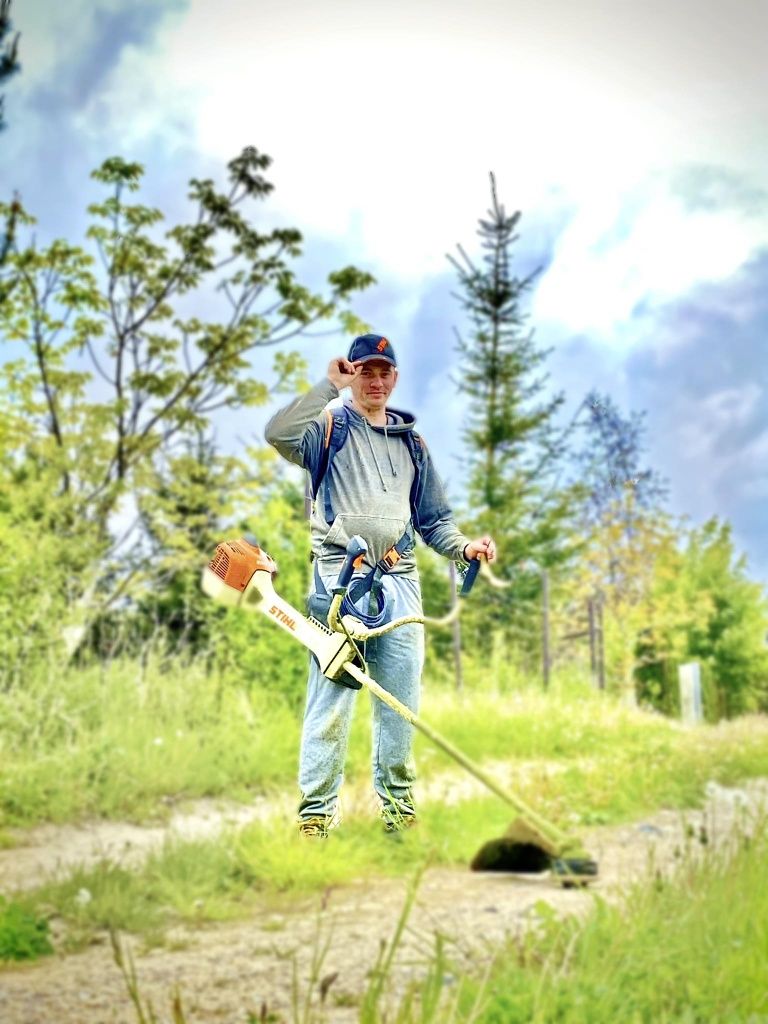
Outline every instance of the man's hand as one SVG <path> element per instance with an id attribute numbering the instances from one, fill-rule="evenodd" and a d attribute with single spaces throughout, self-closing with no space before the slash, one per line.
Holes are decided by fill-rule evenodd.
<path id="1" fill-rule="evenodd" d="M 486 535 L 467 544 L 464 549 L 464 560 L 468 561 L 485 556 L 489 563 L 494 561 L 497 557 L 495 543 L 491 537 Z"/>
<path id="2" fill-rule="evenodd" d="M 343 357 L 338 357 L 331 360 L 328 367 L 327 376 L 329 380 L 336 386 L 339 391 L 349 386 L 358 376 L 362 365 L 362 361 L 355 361 L 354 363 Z"/>

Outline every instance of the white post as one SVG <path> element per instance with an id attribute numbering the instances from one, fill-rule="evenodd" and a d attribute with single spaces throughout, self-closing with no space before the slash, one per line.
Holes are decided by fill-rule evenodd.
<path id="1" fill-rule="evenodd" d="M 703 719 L 703 714 L 699 663 L 693 662 L 680 665 L 678 670 L 680 694 L 681 716 L 683 723 L 689 725 L 695 725 L 701 723 Z"/>

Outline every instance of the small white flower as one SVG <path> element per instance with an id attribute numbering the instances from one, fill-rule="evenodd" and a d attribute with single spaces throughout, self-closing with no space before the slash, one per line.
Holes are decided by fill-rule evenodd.
<path id="1" fill-rule="evenodd" d="M 182 730 L 176 730 L 176 734 L 177 738 L 179 738 L 183 737 L 184 734 Z"/>
<path id="2" fill-rule="evenodd" d="M 92 901 L 92 894 L 87 888 L 81 888 L 74 898 L 74 902 L 80 907 L 84 907 Z"/>
<path id="3" fill-rule="evenodd" d="M 154 745 L 157 746 L 162 746 L 164 742 L 163 738 L 161 737 L 155 737 L 153 741 Z"/>

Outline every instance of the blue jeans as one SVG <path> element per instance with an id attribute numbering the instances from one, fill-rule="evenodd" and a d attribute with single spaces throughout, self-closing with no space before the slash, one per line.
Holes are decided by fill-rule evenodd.
<path id="1" fill-rule="evenodd" d="M 315 661 L 311 658 L 300 753 L 299 784 L 301 795 L 298 817 L 334 816 L 343 777 L 349 731 L 357 692 L 322 675 Z M 415 765 L 412 752 L 413 726 L 371 694 L 372 714 L 372 771 L 374 788 L 388 813 L 414 814 L 411 789 L 415 779 Z M 418 712 L 420 684 L 424 661 L 424 625 L 411 623 L 366 642 L 364 653 L 371 677 L 414 712 Z M 385 574 L 381 579 L 386 605 L 386 622 L 407 615 L 423 615 L 419 580 Z M 312 591 L 307 602 L 310 614 L 325 622 L 329 602 Z M 336 578 L 322 575 L 324 585 L 329 592 Z M 366 595 L 357 606 L 368 611 Z"/>

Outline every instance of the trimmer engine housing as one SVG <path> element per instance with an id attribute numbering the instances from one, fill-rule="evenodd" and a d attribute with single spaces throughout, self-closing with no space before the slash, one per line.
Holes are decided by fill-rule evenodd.
<path id="1" fill-rule="evenodd" d="M 203 572 L 202 587 L 206 594 L 223 603 L 230 605 L 239 605 L 248 584 L 256 571 L 266 571 L 273 577 L 277 572 L 277 566 L 274 560 L 257 545 L 243 538 L 232 541 L 226 541 L 218 544 L 213 558 Z"/>

